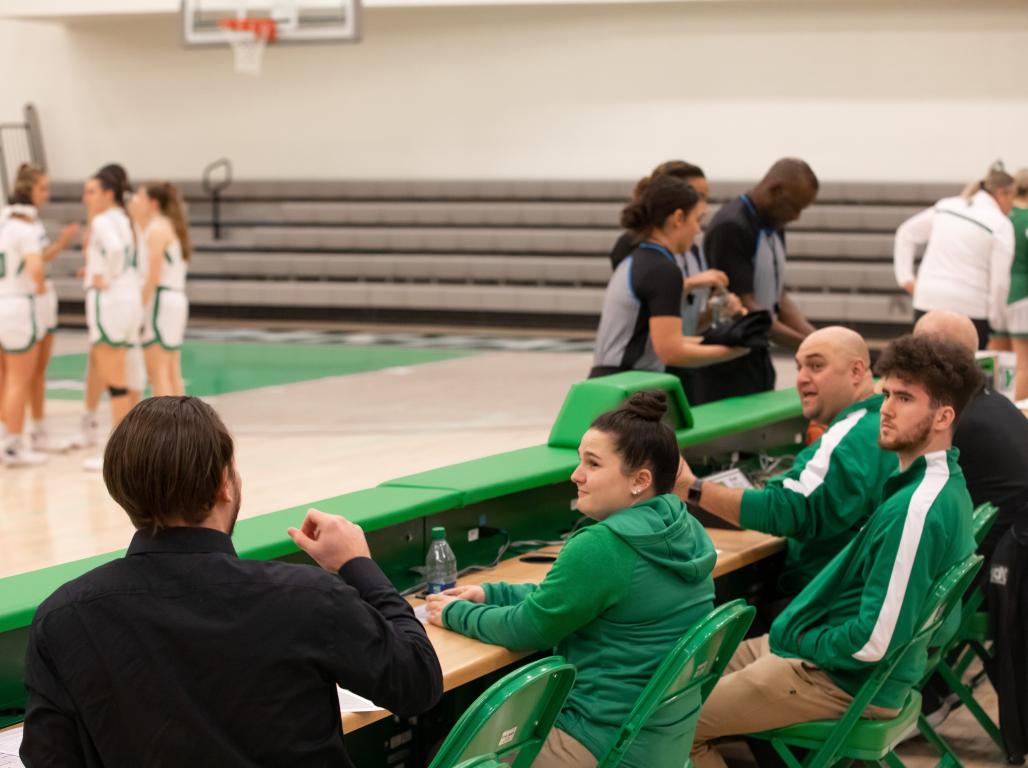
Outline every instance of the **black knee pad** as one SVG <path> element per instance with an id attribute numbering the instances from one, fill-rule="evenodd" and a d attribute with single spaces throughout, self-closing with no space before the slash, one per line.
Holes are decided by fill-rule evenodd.
<path id="1" fill-rule="evenodd" d="M 128 396 L 129 390 L 125 387 L 120 387 L 111 386 L 107 387 L 109 395 L 113 398 L 114 397 Z"/>

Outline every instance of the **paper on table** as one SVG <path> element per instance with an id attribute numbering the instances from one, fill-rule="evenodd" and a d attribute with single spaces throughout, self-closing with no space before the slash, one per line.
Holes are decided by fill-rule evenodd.
<path id="1" fill-rule="evenodd" d="M 22 739 L 23 729 L 21 726 L 12 729 L 0 732 L 0 766 L 7 768 L 19 768 L 23 765 L 18 756 Z"/>
<path id="2" fill-rule="evenodd" d="M 338 698 L 341 712 L 371 712 L 378 711 L 382 708 L 376 706 L 373 702 L 341 687 L 337 686 Z"/>
<path id="3" fill-rule="evenodd" d="M 428 624 L 427 607 L 427 603 L 423 603 L 415 607 L 414 611 L 416 618 L 418 618 L 420 622 L 424 624 Z"/>

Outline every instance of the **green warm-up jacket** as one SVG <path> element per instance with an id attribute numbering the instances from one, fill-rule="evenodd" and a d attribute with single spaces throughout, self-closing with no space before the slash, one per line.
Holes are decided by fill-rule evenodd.
<path id="1" fill-rule="evenodd" d="M 795 596 L 850 542 L 879 504 L 885 483 L 898 467 L 896 454 L 878 447 L 882 395 L 875 395 L 841 410 L 820 438 L 799 453 L 790 471 L 769 480 L 764 489 L 744 491 L 739 522 L 745 528 L 788 537 L 786 561 L 779 579 L 780 590 L 784 596 Z"/>
<path id="2" fill-rule="evenodd" d="M 599 759 L 606 753 L 637 698 L 667 653 L 682 636 L 713 609 L 714 590 L 712 576 L 717 554 L 707 534 L 676 496 L 669 494 L 638 503 L 570 536 L 542 584 L 485 584 L 486 605 L 457 600 L 446 607 L 442 619 L 448 628 L 487 642 L 515 649 L 545 650 L 553 647 L 578 669 L 577 681 L 555 726 L 574 737 Z M 629 751 L 622 765 L 639 768 L 680 768 L 690 749 L 700 704 L 698 695 L 683 698 L 647 726 Z"/>
<path id="3" fill-rule="evenodd" d="M 773 624 L 770 635 L 771 650 L 780 656 L 801 658 L 824 670 L 840 688 L 854 696 L 876 665 L 896 648 L 911 642 L 933 584 L 952 566 L 966 559 L 975 549 L 972 528 L 972 504 L 957 458 L 957 448 L 925 454 L 886 481 L 884 500 L 855 538 L 790 604 Z M 922 678 L 927 656 L 923 647 L 905 655 L 871 703 L 888 708 L 900 708 L 912 686 Z"/>

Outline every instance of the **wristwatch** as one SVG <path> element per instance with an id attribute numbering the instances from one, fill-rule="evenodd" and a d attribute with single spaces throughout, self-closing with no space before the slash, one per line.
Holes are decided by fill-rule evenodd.
<path id="1" fill-rule="evenodd" d="M 703 480 L 696 477 L 689 487 L 687 495 L 687 501 L 692 504 L 699 506 L 702 493 Z"/>

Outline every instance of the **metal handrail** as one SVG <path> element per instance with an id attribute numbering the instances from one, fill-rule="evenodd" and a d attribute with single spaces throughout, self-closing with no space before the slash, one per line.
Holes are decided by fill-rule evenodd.
<path id="1" fill-rule="evenodd" d="M 208 164 L 203 170 L 202 177 L 202 188 L 211 196 L 213 236 L 215 240 L 221 239 L 220 202 L 221 193 L 233 183 L 233 169 L 231 161 L 227 158 L 220 158 Z M 225 177 L 219 181 L 214 182 L 214 172 L 224 169 Z"/>

